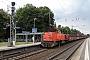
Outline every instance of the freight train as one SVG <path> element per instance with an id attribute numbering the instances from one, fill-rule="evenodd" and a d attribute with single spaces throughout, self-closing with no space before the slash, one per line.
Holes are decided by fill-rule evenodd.
<path id="1" fill-rule="evenodd" d="M 53 47 L 59 44 L 60 43 L 61 44 L 66 43 L 70 41 L 83 39 L 87 37 L 85 36 L 84 36 L 76 34 L 64 34 L 60 32 L 61 31 L 55 28 L 51 28 L 47 31 L 49 32 L 44 32 L 42 42 L 41 40 L 41 45 L 44 47 Z"/>

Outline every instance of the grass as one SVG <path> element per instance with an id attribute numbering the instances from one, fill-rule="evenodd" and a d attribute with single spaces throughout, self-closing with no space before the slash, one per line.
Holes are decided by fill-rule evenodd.
<path id="1" fill-rule="evenodd" d="M 7 46 L 7 42 L 0 42 L 0 46 Z"/>
<path id="2" fill-rule="evenodd" d="M 32 44 L 32 42 L 26 42 L 28 43 L 24 42 L 16 42 L 16 45 L 28 44 Z"/>
<path id="3" fill-rule="evenodd" d="M 28 43 L 24 42 L 16 42 L 16 45 L 20 45 L 27 44 L 32 44 L 32 42 L 26 42 Z M 8 42 L 0 42 L 0 46 L 8 46 Z"/>

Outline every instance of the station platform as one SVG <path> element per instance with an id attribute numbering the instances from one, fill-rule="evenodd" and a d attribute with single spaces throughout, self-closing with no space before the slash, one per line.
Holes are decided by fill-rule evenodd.
<path id="1" fill-rule="evenodd" d="M 40 45 L 42 43 L 40 42 L 36 42 L 38 43 L 26 44 L 20 45 L 16 45 L 12 47 L 4 46 L 0 46 L 0 51 L 2 51 L 14 49 L 22 48 L 32 46 Z"/>
<path id="2" fill-rule="evenodd" d="M 90 60 L 89 56 L 90 58 L 90 38 L 87 38 L 85 42 L 85 44 L 82 51 L 81 55 L 80 60 Z"/>
<path id="3" fill-rule="evenodd" d="M 82 44 L 76 51 L 73 55 L 70 60 L 90 60 L 90 38 L 89 38 L 85 39 L 85 40 Z"/>

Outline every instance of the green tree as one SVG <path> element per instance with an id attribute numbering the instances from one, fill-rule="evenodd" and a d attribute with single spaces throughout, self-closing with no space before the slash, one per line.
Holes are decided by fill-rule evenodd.
<path id="1" fill-rule="evenodd" d="M 71 32 L 69 27 L 68 26 L 64 27 L 64 29 L 66 34 L 70 34 Z"/>
<path id="2" fill-rule="evenodd" d="M 85 35 L 83 34 L 78 30 L 74 29 L 71 29 L 67 26 L 63 27 L 63 25 L 61 28 L 61 24 L 60 26 L 59 24 L 57 29 L 58 29 L 62 32 L 60 33 L 69 34 L 74 34 Z"/>
<path id="3" fill-rule="evenodd" d="M 38 32 L 47 31 L 48 31 L 49 25 L 49 11 L 50 13 L 51 23 L 53 26 L 54 22 L 54 15 L 49 8 L 45 6 L 43 7 L 36 7 L 31 4 L 26 4 L 24 7 L 20 8 L 16 11 L 16 15 L 15 19 L 18 21 L 17 26 L 21 27 L 23 29 L 21 30 L 26 30 L 31 32 L 32 29 L 34 24 L 34 18 L 38 18 L 37 19 L 35 22 L 35 26 L 38 30 Z"/>
<path id="4" fill-rule="evenodd" d="M 39 7 L 38 9 L 39 11 L 39 15 L 38 15 L 41 20 L 40 19 L 41 23 L 42 28 L 41 26 L 42 30 L 43 31 L 48 31 L 49 25 L 49 12 L 50 14 L 50 22 L 52 23 L 50 23 L 53 27 L 54 23 L 54 15 L 48 7 L 44 6 L 45 7 Z"/>
<path id="5" fill-rule="evenodd" d="M 59 24 L 57 29 L 61 30 L 61 24 L 60 26 Z"/>
<path id="6" fill-rule="evenodd" d="M 57 29 L 58 29 L 62 32 L 60 33 L 70 34 L 70 32 L 71 32 L 69 27 L 68 26 L 64 27 L 62 26 L 61 28 L 61 24 L 60 26 L 59 24 Z"/>
<path id="7" fill-rule="evenodd" d="M 28 4 L 24 6 L 24 7 L 17 10 L 15 20 L 17 20 L 18 21 L 17 26 L 21 27 L 23 31 L 24 30 L 30 31 L 32 29 L 29 27 L 33 27 L 33 24 L 32 26 L 35 16 L 35 8 L 37 7 L 32 6 L 34 5 Z M 32 13 L 33 13 L 33 14 L 32 15 Z"/>
<path id="8" fill-rule="evenodd" d="M 6 33 L 5 29 L 6 27 L 6 23 L 9 23 L 10 19 L 10 16 L 2 9 L 0 9 L 0 38 L 3 39 L 5 38 Z"/>

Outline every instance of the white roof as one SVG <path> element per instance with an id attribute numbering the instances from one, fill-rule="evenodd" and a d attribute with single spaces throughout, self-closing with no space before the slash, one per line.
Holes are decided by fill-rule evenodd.
<path id="1" fill-rule="evenodd" d="M 32 34 L 38 35 L 45 34 L 43 32 L 40 32 L 36 33 L 18 33 L 15 35 L 34 35 Z"/>

